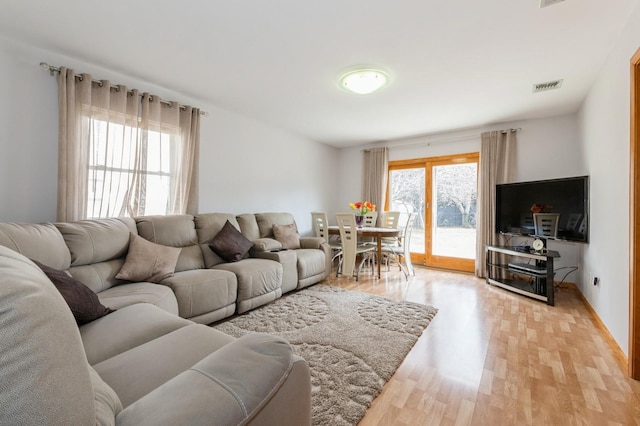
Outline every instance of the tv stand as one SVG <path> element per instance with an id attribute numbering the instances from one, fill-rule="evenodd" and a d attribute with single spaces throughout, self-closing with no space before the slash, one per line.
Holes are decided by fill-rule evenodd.
<path id="1" fill-rule="evenodd" d="M 494 246 L 486 245 L 486 283 L 545 302 L 549 305 L 554 305 L 554 258 L 560 258 L 558 251 L 546 250 L 538 252 L 534 250 L 524 249 L 520 247 Z"/>

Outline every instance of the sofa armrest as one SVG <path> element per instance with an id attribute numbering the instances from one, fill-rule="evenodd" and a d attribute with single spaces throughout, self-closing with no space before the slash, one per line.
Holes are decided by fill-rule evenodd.
<path id="1" fill-rule="evenodd" d="M 301 359 L 293 355 L 291 347 L 285 339 L 264 334 L 249 334 L 231 342 L 202 360 L 187 371 L 180 374 L 127 407 L 116 418 L 116 425 L 175 425 L 179 424 L 200 425 L 214 425 L 247 424 L 263 410 L 273 398 L 278 402 L 284 396 L 293 406 L 301 404 L 304 409 L 296 414 L 305 418 L 302 424 L 310 424 L 310 386 L 298 386 L 292 391 L 291 386 L 284 386 L 296 364 L 300 363 Z M 287 424 L 287 411 L 281 411 L 279 420 Z M 295 375 L 309 374 L 308 368 L 298 368 Z M 305 377 L 293 377 L 299 383 L 309 383 Z M 283 387 L 288 394 L 275 397 Z"/>
<path id="2" fill-rule="evenodd" d="M 302 237 L 301 239 L 300 237 L 300 242 L 301 248 L 306 249 L 318 249 L 322 250 L 322 244 L 326 242 L 323 238 L 317 237 Z"/>
<path id="3" fill-rule="evenodd" d="M 260 252 L 267 252 L 271 250 L 278 249 L 282 248 L 282 244 L 278 241 L 274 239 L 270 238 L 260 238 L 252 241 L 254 244 L 250 251 L 251 253 Z"/>

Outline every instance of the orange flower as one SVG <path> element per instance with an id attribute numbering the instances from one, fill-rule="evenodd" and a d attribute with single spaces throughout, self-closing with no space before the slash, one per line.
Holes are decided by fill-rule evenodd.
<path id="1" fill-rule="evenodd" d="M 550 213 L 553 207 L 549 205 L 546 205 L 534 203 L 532 205 L 530 209 L 532 213 Z"/>
<path id="2" fill-rule="evenodd" d="M 362 216 L 372 211 L 375 211 L 375 205 L 368 201 L 363 202 L 361 201 L 357 201 L 357 202 L 349 204 L 350 208 L 351 208 L 356 211 L 356 215 Z"/>

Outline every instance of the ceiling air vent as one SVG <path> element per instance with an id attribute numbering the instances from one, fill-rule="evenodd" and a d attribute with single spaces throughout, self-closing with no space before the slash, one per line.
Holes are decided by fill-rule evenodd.
<path id="1" fill-rule="evenodd" d="M 564 0 L 540 0 L 540 8 L 542 8 L 553 5 L 559 3 L 566 1 Z"/>
<path id="2" fill-rule="evenodd" d="M 560 80 L 556 80 L 542 83 L 538 83 L 533 85 L 533 93 L 543 92 L 546 91 L 558 89 L 562 86 L 563 81 L 561 78 Z"/>

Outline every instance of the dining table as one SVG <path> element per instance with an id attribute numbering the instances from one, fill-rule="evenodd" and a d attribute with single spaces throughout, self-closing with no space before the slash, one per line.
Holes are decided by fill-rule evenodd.
<path id="1" fill-rule="evenodd" d="M 383 238 L 392 237 L 398 237 L 401 233 L 401 229 L 397 228 L 369 227 L 357 227 L 357 236 L 360 238 L 375 238 L 377 251 L 377 278 L 380 278 L 381 274 L 382 246 L 382 242 Z M 340 235 L 340 230 L 338 225 L 331 225 L 327 227 L 330 235 Z"/>

